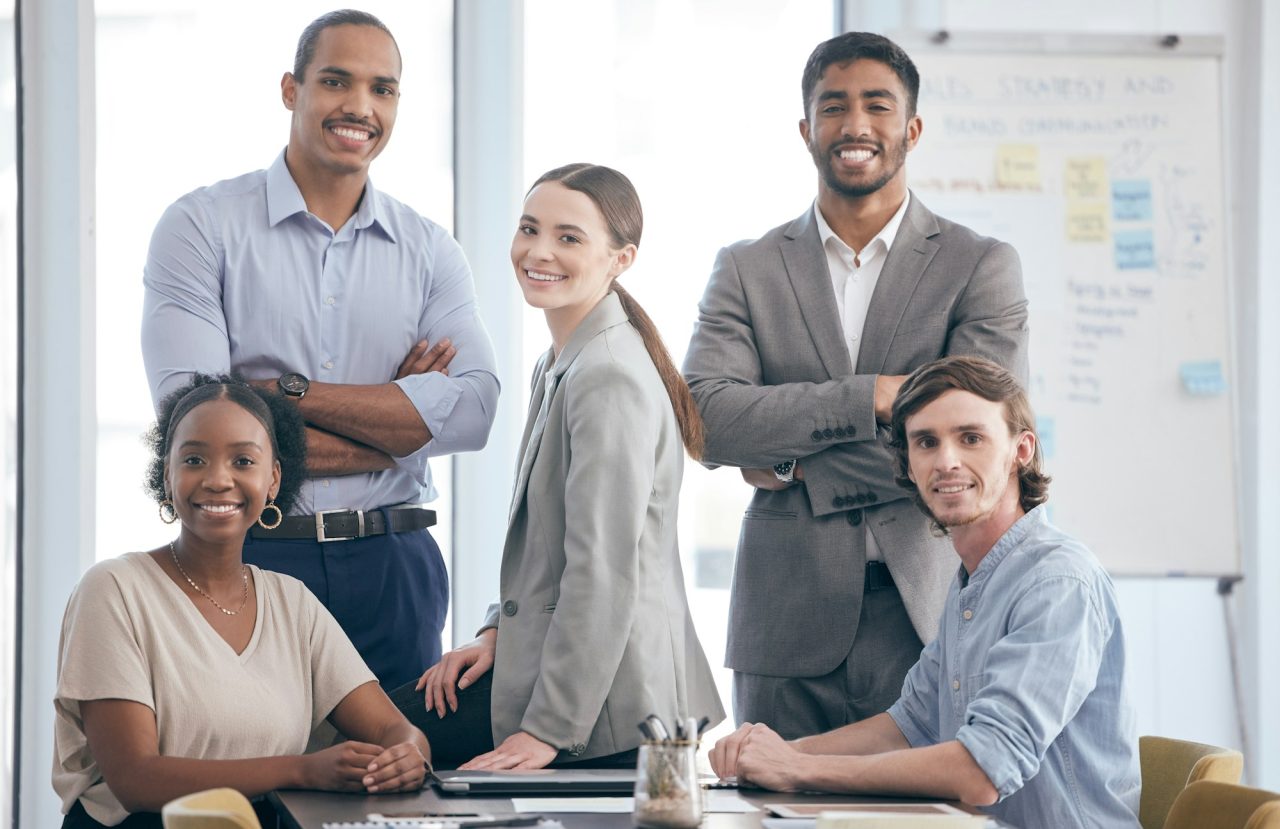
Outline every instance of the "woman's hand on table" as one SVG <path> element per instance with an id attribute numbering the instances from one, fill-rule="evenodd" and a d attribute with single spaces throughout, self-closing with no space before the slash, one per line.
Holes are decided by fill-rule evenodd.
<path id="1" fill-rule="evenodd" d="M 553 761 L 559 752 L 556 748 L 539 740 L 526 732 L 517 732 L 509 737 L 500 745 L 492 751 L 478 756 L 458 767 L 462 770 L 540 769 L 545 767 Z"/>

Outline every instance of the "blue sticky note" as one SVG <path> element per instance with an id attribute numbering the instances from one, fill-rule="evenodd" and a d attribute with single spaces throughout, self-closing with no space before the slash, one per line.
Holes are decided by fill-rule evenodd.
<path id="1" fill-rule="evenodd" d="M 1120 270 L 1151 269 L 1155 267 L 1154 243 L 1153 231 L 1148 228 L 1135 230 L 1115 230 L 1113 234 L 1116 267 Z"/>
<path id="2" fill-rule="evenodd" d="M 1112 182 L 1113 217 L 1117 221 L 1150 221 L 1152 217 L 1152 197 L 1150 180 L 1118 180 Z"/>
<path id="3" fill-rule="evenodd" d="M 1047 460 L 1053 457 L 1056 449 L 1055 440 L 1055 419 L 1050 416 L 1036 416 L 1036 435 L 1040 444 L 1044 458 Z"/>
<path id="4" fill-rule="evenodd" d="M 1226 390 L 1227 386 L 1221 362 L 1217 360 L 1207 360 L 1205 361 L 1190 361 L 1182 363 L 1179 370 L 1184 389 L 1190 394 L 1198 396 L 1215 396 L 1223 394 Z"/>

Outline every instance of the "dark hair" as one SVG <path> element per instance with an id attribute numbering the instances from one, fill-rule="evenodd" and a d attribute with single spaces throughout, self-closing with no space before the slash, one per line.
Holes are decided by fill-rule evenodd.
<path id="1" fill-rule="evenodd" d="M 953 390 L 967 391 L 991 402 L 1003 403 L 1005 419 L 1010 435 L 1017 435 L 1025 431 L 1035 435 L 1035 421 L 1033 412 L 1025 392 L 1015 377 L 1001 366 L 984 358 L 965 356 L 953 356 L 934 361 L 918 368 L 904 381 L 893 404 L 890 425 L 892 447 L 895 451 L 897 463 L 897 482 L 914 494 L 917 505 L 932 517 L 916 486 L 907 476 L 909 468 L 908 443 L 906 436 L 907 419 L 947 392 Z M 1048 500 L 1048 488 L 1051 478 L 1042 472 L 1043 456 L 1040 442 L 1036 440 L 1032 458 L 1019 468 L 1020 506 L 1025 512 Z"/>
<path id="2" fill-rule="evenodd" d="M 559 167 L 541 175 L 530 188 L 530 192 L 540 184 L 551 181 L 587 196 L 598 208 L 608 229 L 615 249 L 631 244 L 638 247 L 643 229 L 643 215 L 638 195 L 629 179 L 621 173 L 609 167 L 584 163 L 576 163 Z M 686 383 L 676 367 L 654 323 L 639 304 L 615 279 L 610 288 L 617 294 L 632 325 L 639 333 L 666 389 L 681 432 L 682 440 L 688 454 L 696 460 L 701 459 L 704 446 L 704 426 L 699 412 Z"/>
<path id="3" fill-rule="evenodd" d="M 278 394 L 253 387 L 237 376 L 195 374 L 189 383 L 169 394 L 161 401 L 157 419 L 144 438 L 151 451 L 145 484 L 145 491 L 159 503 L 168 497 L 165 487 L 164 472 L 174 430 L 179 422 L 196 406 L 212 400 L 229 400 L 239 405 L 261 422 L 269 437 L 274 458 L 281 464 L 281 480 L 275 503 L 283 512 L 288 512 L 306 475 L 305 456 L 306 452 L 305 423 L 295 407 Z"/>
<path id="4" fill-rule="evenodd" d="M 881 35 L 864 32 L 848 32 L 832 38 L 818 45 L 808 58 L 802 76 L 802 101 L 805 117 L 809 118 L 809 111 L 814 90 L 827 68 L 833 64 L 843 65 L 859 59 L 875 60 L 888 66 L 898 77 L 907 93 L 906 112 L 908 118 L 915 117 L 920 81 L 916 67 L 904 50 L 891 40 Z"/>
<path id="5" fill-rule="evenodd" d="M 325 29 L 342 25 L 356 25 L 371 26 L 384 32 L 390 37 L 399 57 L 400 51 L 394 37 L 384 23 L 370 13 L 352 9 L 342 9 L 327 13 L 313 20 L 303 31 L 298 41 L 292 74 L 297 81 L 301 82 L 305 71 L 313 59 L 319 36 Z"/>

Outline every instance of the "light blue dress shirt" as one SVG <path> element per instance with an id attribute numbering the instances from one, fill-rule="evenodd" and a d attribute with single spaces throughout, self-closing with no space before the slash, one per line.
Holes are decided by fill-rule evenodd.
<path id="1" fill-rule="evenodd" d="M 281 153 L 270 168 L 226 180 L 183 196 L 166 211 L 154 232 L 144 274 L 143 356 L 154 402 L 185 383 L 194 371 L 223 374 L 233 369 L 250 379 L 271 379 L 295 370 L 318 382 L 377 385 L 392 381 L 399 365 L 416 341 L 449 338 L 458 349 L 447 376 L 434 372 L 396 380 L 434 436 L 429 442 L 385 471 L 307 480 L 292 511 L 301 514 L 330 509 L 367 508 L 435 498 L 428 457 L 482 448 L 493 421 L 499 389 L 492 345 L 478 314 L 471 272 L 459 245 L 444 229 L 368 184 L 356 213 L 336 232 L 309 211 Z"/>
<path id="2" fill-rule="evenodd" d="M 998 791 L 1001 800 L 988 810 L 992 815 L 1019 827 L 1137 829 L 1140 776 L 1134 719 L 1124 691 L 1124 643 L 1112 582 L 1089 549 L 1049 524 L 1042 504 L 1012 525 L 966 580 L 963 568 L 949 590 L 938 635 L 905 678 L 902 696 L 888 712 L 913 748 L 959 739 Z"/>

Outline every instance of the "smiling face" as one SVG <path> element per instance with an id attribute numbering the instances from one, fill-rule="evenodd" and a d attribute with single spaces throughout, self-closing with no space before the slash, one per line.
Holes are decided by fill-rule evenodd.
<path id="1" fill-rule="evenodd" d="M 227 399 L 215 399 L 196 405 L 173 429 L 165 470 L 165 485 L 183 526 L 183 534 L 210 544 L 240 543 L 248 530 L 261 514 L 267 500 L 275 496 L 280 484 L 280 465 L 274 458 L 269 437 L 261 422 L 239 404 Z"/>
<path id="2" fill-rule="evenodd" d="M 1032 459 L 1036 439 L 1028 430 L 1011 436 L 1005 416 L 1005 403 L 989 401 L 968 391 L 954 389 L 947 391 L 906 419 L 905 428 L 909 464 L 908 477 L 916 486 L 926 506 L 940 525 L 955 532 L 965 529 L 998 538 L 1023 512 L 1019 504 L 1018 468 Z"/>
<path id="3" fill-rule="evenodd" d="M 392 37 L 374 26 L 343 24 L 324 29 L 317 38 L 314 54 L 301 79 L 287 72 L 282 80 L 282 100 L 293 114 L 287 158 L 292 173 L 298 178 L 310 179 L 326 175 L 366 175 L 369 164 L 384 148 L 394 127 L 399 97 L 400 58 Z"/>
<path id="4" fill-rule="evenodd" d="M 561 334 L 567 335 L 607 293 L 613 280 L 630 266 L 636 253 L 636 245 L 628 244 L 617 250 L 603 216 L 591 198 L 556 181 L 546 181 L 533 189 L 527 196 L 511 249 L 511 257 L 518 283 L 528 304 L 544 310 L 558 345 L 563 345 Z"/>
<path id="5" fill-rule="evenodd" d="M 818 82 L 808 106 L 808 117 L 800 122 L 800 130 L 820 175 L 820 187 L 835 195 L 853 199 L 860 198 L 882 191 L 900 201 L 906 191 L 905 156 L 917 144 L 923 123 L 917 115 L 908 116 L 908 97 L 901 81 L 889 66 L 877 60 L 860 59 L 844 64 L 833 64 L 827 68 Z"/>

